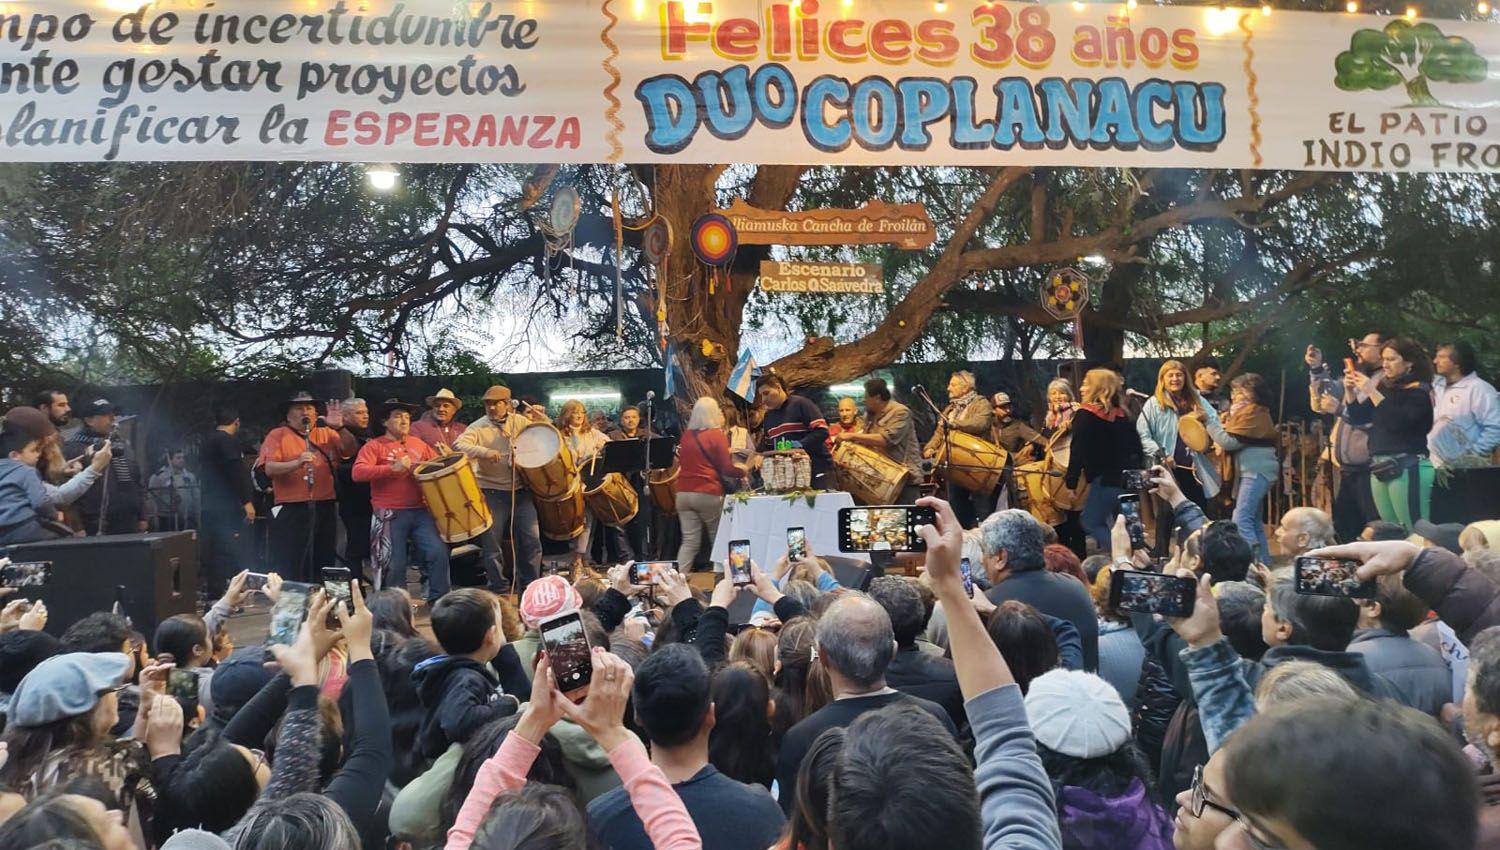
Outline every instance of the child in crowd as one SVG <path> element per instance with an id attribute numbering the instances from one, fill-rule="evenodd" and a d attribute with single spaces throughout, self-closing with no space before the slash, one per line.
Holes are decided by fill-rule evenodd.
<path id="1" fill-rule="evenodd" d="M 51 539 L 60 536 L 44 527 L 41 520 L 48 517 L 51 501 L 36 468 L 42 453 L 44 441 L 57 430 L 39 409 L 19 407 L 7 412 L 0 427 L 0 546 Z"/>
<path id="2" fill-rule="evenodd" d="M 471 734 L 493 720 L 513 714 L 519 709 L 519 699 L 501 689 L 501 679 L 491 664 L 508 644 L 502 631 L 499 604 L 492 593 L 475 588 L 464 588 L 447 593 L 433 606 L 431 616 L 432 630 L 445 654 L 431 658 L 417 665 L 412 674 L 423 706 L 427 713 L 417 740 L 428 758 L 438 758 L 451 744 L 465 742 Z"/>

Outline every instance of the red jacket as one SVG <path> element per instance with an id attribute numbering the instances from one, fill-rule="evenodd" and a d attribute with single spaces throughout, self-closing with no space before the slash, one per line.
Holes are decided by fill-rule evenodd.
<path id="1" fill-rule="evenodd" d="M 734 466 L 730 456 L 727 437 L 722 430 L 717 429 L 687 430 L 679 443 L 679 475 L 677 485 L 679 491 L 723 495 L 724 491 L 719 476 L 742 477 L 738 469 Z"/>
<path id="2" fill-rule="evenodd" d="M 387 434 L 367 442 L 359 451 L 352 472 L 353 479 L 358 482 L 369 482 L 371 489 L 371 503 L 374 508 L 387 510 L 420 508 L 425 505 L 418 485 L 412 474 L 412 467 L 419 463 L 434 459 L 437 455 L 434 449 L 419 438 L 409 435 L 401 441 L 392 440 Z M 412 464 L 399 471 L 391 466 L 392 462 L 401 457 L 408 457 Z"/>

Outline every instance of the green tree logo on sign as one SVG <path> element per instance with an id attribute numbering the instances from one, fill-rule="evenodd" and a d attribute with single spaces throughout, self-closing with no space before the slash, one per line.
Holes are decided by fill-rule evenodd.
<path id="1" fill-rule="evenodd" d="M 1429 82 L 1471 83 L 1484 81 L 1487 71 L 1487 62 L 1467 39 L 1455 36 L 1445 36 L 1437 26 L 1424 22 L 1416 25 L 1403 19 L 1392 21 L 1381 30 L 1361 29 L 1352 36 L 1349 50 L 1340 53 L 1335 61 L 1337 87 L 1345 91 L 1382 90 L 1403 84 L 1412 106 L 1441 106 L 1429 89 Z"/>

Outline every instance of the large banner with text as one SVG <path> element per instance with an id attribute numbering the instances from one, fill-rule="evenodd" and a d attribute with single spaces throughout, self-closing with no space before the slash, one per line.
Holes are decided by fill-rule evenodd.
<path id="1" fill-rule="evenodd" d="M 1033 164 L 1039 165 L 1500 172 L 1500 26 L 1490 23 L 1228 7 L 1135 7 L 1133 3 L 976 3 L 905 0 L 177 0 L 5 0 L 0 3 L 0 161 L 235 160 L 330 160 L 412 162 L 667 162 L 950 165 Z"/>

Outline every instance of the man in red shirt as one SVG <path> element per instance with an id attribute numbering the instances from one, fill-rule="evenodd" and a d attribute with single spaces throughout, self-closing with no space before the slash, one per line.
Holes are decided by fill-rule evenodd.
<path id="1" fill-rule="evenodd" d="M 456 420 L 456 414 L 463 402 L 450 389 L 444 388 L 426 399 L 428 411 L 411 425 L 411 435 L 425 442 L 431 447 L 444 452 L 451 450 L 458 438 L 466 431 L 466 426 Z"/>
<path id="2" fill-rule="evenodd" d="M 298 581 L 315 582 L 322 567 L 334 566 L 337 519 L 334 484 L 334 472 L 339 454 L 339 436 L 333 429 L 317 426 L 318 403 L 304 390 L 284 402 L 284 420 L 263 439 L 257 463 L 271 479 L 274 497 L 270 529 L 271 570 Z"/>
<path id="3" fill-rule="evenodd" d="M 401 587 L 405 584 L 408 541 L 414 542 L 424 563 L 428 608 L 451 589 L 449 550 L 439 535 L 434 519 L 426 508 L 418 485 L 412 474 L 413 467 L 438 456 L 433 448 L 411 434 L 411 416 L 419 406 L 389 399 L 376 409 L 376 420 L 384 426 L 385 434 L 368 442 L 358 451 L 352 471 L 353 481 L 370 483 L 373 511 L 384 532 L 379 539 L 372 539 L 372 570 L 377 588 L 386 584 Z"/>

